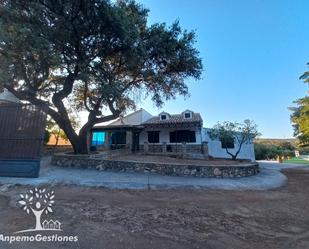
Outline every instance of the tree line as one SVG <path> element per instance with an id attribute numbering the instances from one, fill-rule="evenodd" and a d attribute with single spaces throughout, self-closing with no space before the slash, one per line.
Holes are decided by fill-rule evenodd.
<path id="1" fill-rule="evenodd" d="M 309 145 L 309 97 L 308 95 L 304 97 L 299 99 L 294 102 L 297 106 L 296 107 L 292 107 L 288 108 L 292 111 L 291 118 L 291 120 L 293 124 L 294 130 L 294 135 L 298 138 L 299 142 L 299 146 L 304 147 L 308 147 Z M 301 74 L 300 79 L 304 81 L 305 83 L 309 84 L 309 71 L 307 71 L 302 75 Z"/>

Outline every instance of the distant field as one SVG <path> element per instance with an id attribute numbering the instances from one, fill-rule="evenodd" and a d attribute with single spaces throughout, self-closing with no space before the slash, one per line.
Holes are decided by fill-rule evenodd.
<path id="1" fill-rule="evenodd" d="M 294 157 L 289 160 L 285 160 L 282 162 L 286 163 L 290 163 L 303 164 L 308 164 L 309 166 L 309 161 L 301 159 Z"/>

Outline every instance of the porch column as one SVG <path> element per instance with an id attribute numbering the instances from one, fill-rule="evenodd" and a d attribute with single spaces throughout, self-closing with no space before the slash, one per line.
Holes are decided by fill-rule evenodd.
<path id="1" fill-rule="evenodd" d="M 208 156 L 208 142 L 204 141 L 203 143 L 202 141 L 202 154 L 205 154 L 203 155 Z"/>
<path id="2" fill-rule="evenodd" d="M 109 131 L 105 131 L 104 146 L 106 149 L 110 149 L 110 143 L 111 135 Z"/>
<path id="3" fill-rule="evenodd" d="M 128 148 L 131 153 L 132 151 L 133 135 L 133 132 L 129 130 L 127 130 L 126 133 L 126 144 L 127 150 Z"/>
<path id="4" fill-rule="evenodd" d="M 186 142 L 183 142 L 182 145 L 182 153 L 184 156 L 187 152 L 187 149 Z"/>
<path id="5" fill-rule="evenodd" d="M 162 142 L 162 152 L 165 153 L 167 152 L 167 143 L 166 142 Z"/>
<path id="6" fill-rule="evenodd" d="M 147 141 L 145 141 L 144 144 L 144 153 L 146 153 L 146 155 L 149 151 L 149 145 Z"/>

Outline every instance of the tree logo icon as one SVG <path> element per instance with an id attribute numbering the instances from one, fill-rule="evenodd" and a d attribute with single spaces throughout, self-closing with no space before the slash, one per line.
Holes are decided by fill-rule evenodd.
<path id="1" fill-rule="evenodd" d="M 16 203 L 28 214 L 33 214 L 35 218 L 35 224 L 34 228 L 18 231 L 14 233 L 28 232 L 39 231 L 51 230 L 55 231 L 62 231 L 60 227 L 61 227 L 61 223 L 57 220 L 56 221 L 50 220 L 45 220 L 41 223 L 42 216 L 53 212 L 52 206 L 54 205 L 54 198 L 55 196 L 54 191 L 49 192 L 44 189 L 35 188 L 24 194 L 20 194 L 20 200 Z"/>

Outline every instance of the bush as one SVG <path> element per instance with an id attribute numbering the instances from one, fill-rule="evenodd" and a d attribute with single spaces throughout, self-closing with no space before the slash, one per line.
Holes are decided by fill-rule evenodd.
<path id="1" fill-rule="evenodd" d="M 256 160 L 267 160 L 276 159 L 278 155 L 279 156 L 283 156 L 286 157 L 288 156 L 293 157 L 295 154 L 294 150 L 296 149 L 290 144 L 286 143 L 279 144 L 277 145 L 271 144 L 255 143 L 254 145 Z"/>
<path id="2" fill-rule="evenodd" d="M 309 147 L 302 147 L 298 149 L 301 155 L 309 155 Z"/>

